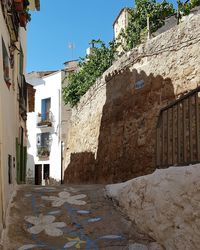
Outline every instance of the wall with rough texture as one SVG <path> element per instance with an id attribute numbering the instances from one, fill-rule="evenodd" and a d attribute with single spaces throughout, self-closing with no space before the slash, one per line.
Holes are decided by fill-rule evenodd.
<path id="1" fill-rule="evenodd" d="M 113 64 L 96 83 L 82 98 L 77 107 L 72 110 L 71 127 L 68 137 L 69 138 L 67 148 L 64 153 L 65 183 L 74 182 L 99 182 L 103 183 L 124 181 L 128 179 L 153 172 L 155 168 L 155 131 L 159 109 L 188 91 L 197 87 L 200 82 L 200 35 L 200 15 L 188 16 L 183 22 L 166 32 L 161 34 L 129 52 Z"/>
<path id="2" fill-rule="evenodd" d="M 160 244 L 167 250 L 195 250 L 199 249 L 200 243 L 200 184 L 200 164 L 184 167 L 173 167 L 163 170 L 156 170 L 153 174 L 136 178 L 125 183 L 109 185 L 106 187 L 108 195 L 116 201 L 117 201 L 119 205 L 137 225 L 142 231 L 146 233 Z"/>

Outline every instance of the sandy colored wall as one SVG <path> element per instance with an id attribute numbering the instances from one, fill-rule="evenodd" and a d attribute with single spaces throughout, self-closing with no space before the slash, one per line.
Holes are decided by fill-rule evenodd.
<path id="1" fill-rule="evenodd" d="M 83 97 L 77 107 L 72 110 L 71 127 L 69 134 L 69 138 L 68 149 L 65 153 L 65 182 L 115 182 L 124 181 L 132 178 L 150 173 L 155 170 L 155 129 L 160 108 L 171 102 L 182 94 L 197 87 L 200 83 L 200 72 L 199 68 L 200 62 L 200 43 L 199 34 L 200 14 L 186 18 L 184 22 L 164 33 L 163 33 L 137 48 L 127 53 L 111 67 Z"/>

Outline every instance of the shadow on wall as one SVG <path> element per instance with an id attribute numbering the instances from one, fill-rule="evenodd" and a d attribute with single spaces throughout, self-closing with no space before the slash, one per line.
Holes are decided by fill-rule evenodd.
<path id="1" fill-rule="evenodd" d="M 149 174 L 155 170 L 155 153 L 156 131 L 156 126 L 159 110 L 171 101 L 175 99 L 174 88 L 170 78 L 164 78 L 159 75 L 155 76 L 152 74 L 148 75 L 143 71 L 131 70 L 127 69 L 116 73 L 113 75 L 108 75 L 106 79 L 106 102 L 103 108 L 103 112 L 100 127 L 97 155 L 96 160 L 93 152 L 89 152 L 75 153 L 71 154 L 70 163 L 65 171 L 65 183 L 112 183 L 124 181 L 139 176 Z"/>
<path id="2" fill-rule="evenodd" d="M 35 184 L 35 164 L 33 155 L 27 154 L 27 166 L 26 179 L 26 183 L 29 184 Z"/>
<path id="3" fill-rule="evenodd" d="M 29 184 L 35 184 L 35 165 L 34 156 L 30 154 L 27 153 L 27 165 L 26 170 L 27 168 L 26 173 L 26 183 Z M 30 148 L 31 144 L 30 146 L 30 142 L 28 138 L 27 147 Z"/>

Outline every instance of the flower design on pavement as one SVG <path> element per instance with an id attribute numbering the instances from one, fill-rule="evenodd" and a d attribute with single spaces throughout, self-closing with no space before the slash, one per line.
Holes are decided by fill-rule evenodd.
<path id="1" fill-rule="evenodd" d="M 82 244 L 86 242 L 81 240 L 80 239 L 79 237 L 73 238 L 71 238 L 67 237 L 68 243 L 65 244 L 64 249 L 71 248 L 73 246 L 78 249 L 82 248 L 81 247 L 81 243 Z"/>
<path id="2" fill-rule="evenodd" d="M 87 220 L 89 223 L 97 222 L 103 220 L 99 217 L 95 217 L 97 218 L 91 218 Z"/>
<path id="3" fill-rule="evenodd" d="M 78 210 L 77 213 L 83 215 L 91 214 L 90 213 L 90 211 L 88 210 Z"/>
<path id="4" fill-rule="evenodd" d="M 84 194 L 82 194 L 71 196 L 69 192 L 67 192 L 63 191 L 58 194 L 58 196 L 42 196 L 42 199 L 50 201 L 52 201 L 52 206 L 55 207 L 59 207 L 63 205 L 63 204 L 67 202 L 67 203 L 75 205 L 85 205 L 86 203 L 87 202 L 80 200 L 86 197 L 86 195 Z"/>
<path id="5" fill-rule="evenodd" d="M 44 247 L 42 245 L 38 245 L 28 244 L 29 245 L 25 245 L 17 249 L 20 250 L 28 250 L 32 249 L 36 247 Z"/>
<path id="6" fill-rule="evenodd" d="M 55 220 L 55 216 L 49 215 L 44 215 L 40 214 L 39 217 L 31 216 L 27 216 L 26 215 L 25 220 L 35 226 L 30 227 L 27 231 L 32 234 L 37 234 L 41 233 L 44 230 L 46 234 L 50 236 L 57 237 L 63 235 L 63 231 L 58 228 L 62 228 L 66 226 L 67 225 L 63 222 L 54 222 Z"/>

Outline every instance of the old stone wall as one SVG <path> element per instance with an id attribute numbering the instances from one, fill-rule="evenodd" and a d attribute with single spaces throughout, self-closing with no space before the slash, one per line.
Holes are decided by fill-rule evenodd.
<path id="1" fill-rule="evenodd" d="M 126 180 L 138 176 L 150 173 L 155 169 L 155 129 L 160 108 L 164 106 L 188 91 L 197 87 L 200 82 L 200 25 L 200 14 L 186 18 L 184 22 L 166 32 L 161 34 L 129 52 L 113 64 L 87 93 L 83 97 L 77 107 L 72 110 L 71 124 L 68 137 L 68 144 L 64 154 L 65 182 L 91 182 L 117 182 Z"/>

